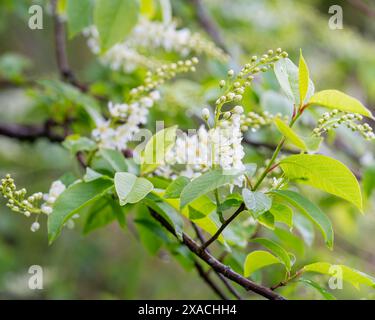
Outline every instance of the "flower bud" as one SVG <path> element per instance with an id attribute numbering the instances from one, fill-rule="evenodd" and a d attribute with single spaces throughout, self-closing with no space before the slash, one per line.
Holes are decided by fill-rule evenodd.
<path id="1" fill-rule="evenodd" d="M 31 231 L 34 232 L 38 231 L 40 227 L 40 225 L 36 220 L 31 226 Z"/>
<path id="2" fill-rule="evenodd" d="M 237 114 L 242 114 L 244 111 L 243 107 L 238 105 L 233 108 L 233 112 Z"/>
<path id="3" fill-rule="evenodd" d="M 210 113 L 208 108 L 204 108 L 202 111 L 202 118 L 206 121 L 209 119 Z"/>

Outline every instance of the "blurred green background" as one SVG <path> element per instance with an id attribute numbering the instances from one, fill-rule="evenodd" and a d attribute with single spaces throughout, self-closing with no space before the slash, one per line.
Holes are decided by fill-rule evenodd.
<path id="1" fill-rule="evenodd" d="M 42 230 L 34 234 L 30 230 L 31 221 L 9 211 L 1 199 L 0 208 L 0 298 L 95 299 L 193 299 L 216 298 L 201 280 L 194 270 L 186 271 L 163 249 L 153 256 L 140 244 L 131 221 L 125 231 L 114 224 L 86 236 L 82 235 L 80 221 L 74 230 L 67 230 L 52 246 L 48 246 L 45 221 L 42 222 Z M 311 0 L 305 1 L 273 0 L 204 0 L 203 3 L 218 25 L 226 45 L 238 63 L 246 62 L 249 56 L 262 53 L 271 48 L 283 47 L 296 62 L 301 47 L 313 78 L 318 90 L 325 88 L 337 88 L 358 98 L 374 111 L 375 107 L 375 4 L 371 1 L 339 1 Z M 19 71 L 25 68 L 29 79 L 45 79 L 57 77 L 52 20 L 44 1 L 0 0 L 0 79 L 11 78 L 17 83 Z M 305 261 L 312 261 L 317 257 L 322 260 L 341 262 L 375 276 L 375 217 L 371 198 L 367 199 L 366 215 L 362 216 L 346 203 L 316 194 L 320 204 L 330 216 L 333 222 L 336 236 L 335 252 L 331 253 L 322 245 L 317 249 L 304 251 Z M 42 140 L 33 143 L 21 142 L 0 136 L 0 176 L 11 173 L 20 187 L 24 186 L 31 191 L 47 191 L 51 182 L 66 172 L 80 170 L 74 160 L 62 147 Z M 182 121 L 186 108 L 200 108 L 213 94 L 205 91 L 223 67 L 209 61 L 203 61 L 205 68 L 214 76 L 208 76 L 201 72 L 187 80 L 180 80 L 164 89 L 166 104 L 152 114 L 155 119 L 162 118 L 171 123 L 178 122 L 186 128 L 193 124 Z M 39 123 L 43 117 L 42 108 L 35 108 L 41 103 L 30 90 L 9 86 L 0 81 L 0 123 Z M 90 82 L 100 77 L 103 82 L 112 81 L 119 86 L 129 82 L 129 76 L 112 74 L 98 63 L 87 47 L 85 37 L 79 36 L 68 42 L 68 48 L 70 63 L 80 79 Z M 374 172 L 367 169 L 374 166 L 374 145 L 342 132 L 341 145 L 335 145 L 335 156 L 355 170 L 375 181 Z M 180 25 L 202 32 L 190 1 L 172 0 L 173 12 Z M 30 30 L 27 25 L 28 9 L 32 2 L 45 5 L 43 30 Z M 45 277 L 44 290 L 31 291 L 27 288 L 28 268 L 32 265 L 42 265 Z M 344 14 L 344 30 L 330 30 L 328 7 L 333 4 L 342 5 Z M 360 294 L 349 287 L 336 295 L 348 298 L 374 297 L 371 291 Z M 176 87 L 195 94 L 176 94 Z M 304 297 L 317 298 L 310 290 Z M 257 150 L 249 150 L 250 154 L 256 158 Z M 169 105 L 176 111 L 170 112 Z"/>

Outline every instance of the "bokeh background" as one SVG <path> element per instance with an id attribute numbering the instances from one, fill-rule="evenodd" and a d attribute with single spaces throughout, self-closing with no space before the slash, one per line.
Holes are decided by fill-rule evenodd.
<path id="1" fill-rule="evenodd" d="M 0 299 L 7 299 L 92 299 L 193 299 L 216 298 L 193 270 L 186 270 L 163 250 L 152 254 L 141 244 L 131 223 L 124 231 L 114 223 L 84 237 L 79 220 L 75 229 L 66 231 L 52 246 L 48 246 L 45 220 L 40 231 L 36 233 L 30 232 L 30 221 L 9 211 L 0 199 Z M 281 47 L 288 52 L 293 61 L 297 61 L 301 47 L 317 89 L 336 88 L 357 97 L 370 109 L 375 110 L 375 2 L 362 0 L 342 1 L 312 0 L 299 1 L 281 0 L 202 0 L 203 4 L 217 24 L 226 46 L 234 57 L 232 64 L 245 62 L 250 55 L 263 53 L 270 48 Z M 24 86 L 25 79 L 57 79 L 52 19 L 45 5 L 43 30 L 30 30 L 27 26 L 28 6 L 39 1 L 13 0 L 0 0 L 0 123 L 39 123 L 44 118 L 43 111 L 54 99 Z M 305 261 L 322 260 L 341 262 L 375 276 L 375 218 L 370 190 L 375 180 L 374 144 L 366 143 L 359 137 L 343 131 L 332 145 L 335 155 L 366 180 L 366 214 L 362 216 L 352 207 L 336 199 L 316 195 L 321 207 L 330 215 L 334 225 L 336 240 L 334 253 L 328 251 L 319 239 L 315 239 L 314 250 L 306 248 L 303 254 Z M 66 172 L 80 170 L 74 160 L 61 146 L 42 139 L 32 143 L 23 142 L 0 136 L 0 176 L 11 172 L 19 186 L 24 186 L 31 191 L 47 191 L 51 182 Z M 205 60 L 203 69 L 193 76 L 187 76 L 164 88 L 165 101 L 152 116 L 156 119 L 162 118 L 168 123 L 178 123 L 185 128 L 197 126 L 186 120 L 186 112 L 198 110 L 215 95 L 212 83 L 215 76 L 219 76 L 227 67 Z M 99 64 L 88 48 L 84 36 L 79 36 L 68 42 L 69 61 L 81 80 L 99 82 L 96 90 L 121 95 L 121 86 L 129 86 L 134 80 L 131 76 L 112 73 Z M 179 24 L 204 33 L 197 19 L 193 1 L 172 0 L 173 13 Z M 28 268 L 32 265 L 43 265 L 45 279 L 44 290 L 31 291 L 27 288 Z M 329 15 L 328 8 L 334 4 L 342 6 L 344 15 L 344 30 L 331 30 L 328 26 Z M 372 291 L 359 292 L 349 287 L 336 295 L 348 298 L 375 298 Z M 249 158 L 260 160 L 258 150 L 248 149 Z M 271 105 L 276 97 L 265 95 L 264 99 Z M 317 298 L 314 292 L 303 292 L 306 298 Z M 9 79 L 14 83 L 19 82 L 20 86 L 9 85 Z M 110 88 L 106 87 L 107 82 L 114 83 Z"/>

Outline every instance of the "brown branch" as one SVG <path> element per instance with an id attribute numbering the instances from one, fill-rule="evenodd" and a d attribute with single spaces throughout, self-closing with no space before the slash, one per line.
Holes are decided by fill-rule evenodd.
<path id="1" fill-rule="evenodd" d="M 226 220 L 225 221 L 220 227 L 214 235 L 201 246 L 200 250 L 203 251 L 211 244 L 216 240 L 218 239 L 218 238 L 227 226 L 245 209 L 245 207 L 244 203 L 242 203 L 235 213 Z"/>
<path id="2" fill-rule="evenodd" d="M 203 280 L 204 280 L 209 287 L 211 287 L 214 292 L 223 300 L 230 300 L 226 296 L 221 290 L 210 278 L 205 272 L 201 264 L 196 261 L 195 261 L 194 265 L 198 272 L 198 273 Z"/>
<path id="3" fill-rule="evenodd" d="M 66 50 L 66 41 L 65 43 L 66 36 L 64 24 L 57 12 L 57 6 L 58 0 L 51 0 L 52 8 L 53 12 L 54 24 L 55 44 L 56 58 L 57 65 L 60 73 L 61 78 L 65 81 L 76 87 L 83 92 L 88 92 L 88 87 L 84 84 L 78 82 L 74 74 L 69 65 Z"/>
<path id="4" fill-rule="evenodd" d="M 50 121 L 46 121 L 43 125 L 32 125 L 12 124 L 8 124 L 4 123 L 0 124 L 0 135 L 12 138 L 15 138 L 22 141 L 27 141 L 32 142 L 40 138 L 46 138 L 52 142 L 62 142 L 64 139 L 64 137 L 53 132 L 54 123 Z"/>
<path id="5" fill-rule="evenodd" d="M 220 33 L 219 29 L 217 25 L 208 12 L 204 6 L 201 0 L 190 0 L 190 1 L 196 12 L 197 17 L 198 21 L 202 27 L 210 36 L 216 44 L 217 45 L 223 49 L 227 54 L 228 52 L 225 43 Z"/>
<path id="6" fill-rule="evenodd" d="M 199 257 L 209 265 L 215 270 L 227 278 L 235 282 L 247 290 L 258 294 L 268 299 L 275 300 L 285 300 L 285 298 L 277 293 L 272 291 L 271 289 L 256 283 L 242 276 L 234 271 L 229 267 L 223 264 L 205 250 L 201 250 L 201 248 L 190 236 L 183 232 L 182 237 L 182 243 L 186 245 L 192 253 Z M 165 228 L 172 234 L 177 237 L 174 229 L 172 225 L 153 209 L 149 208 L 151 215 Z"/>
<path id="7" fill-rule="evenodd" d="M 215 270 L 214 270 L 217 275 L 229 291 L 230 292 L 239 300 L 242 300 L 242 298 L 232 285 L 228 282 L 226 278 L 220 273 L 219 273 Z M 194 223 L 192 223 L 193 228 L 195 231 L 199 240 L 200 240 L 201 244 L 204 244 L 206 241 L 204 236 L 198 226 Z M 208 249 L 207 251 L 210 253 L 210 252 Z M 208 276 L 208 273 L 205 274 Z M 218 259 L 219 261 L 221 260 L 219 259 Z"/>

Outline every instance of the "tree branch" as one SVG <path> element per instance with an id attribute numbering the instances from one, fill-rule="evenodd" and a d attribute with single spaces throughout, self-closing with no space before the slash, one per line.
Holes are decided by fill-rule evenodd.
<path id="1" fill-rule="evenodd" d="M 47 121 L 42 125 L 30 125 L 12 124 L 8 124 L 4 123 L 0 124 L 0 135 L 21 140 L 22 141 L 27 141 L 32 142 L 40 138 L 44 137 L 53 142 L 62 142 L 64 139 L 64 137 L 53 132 L 52 128 L 54 124 L 52 121 Z"/>
<path id="2" fill-rule="evenodd" d="M 232 270 L 227 266 L 223 264 L 205 250 L 202 251 L 200 247 L 190 236 L 183 232 L 182 237 L 182 243 L 186 245 L 192 253 L 199 257 L 209 265 L 215 270 L 227 278 L 235 282 L 247 290 L 258 294 L 268 299 L 275 300 L 285 300 L 285 298 L 277 293 L 266 287 L 258 284 L 244 277 Z M 165 228 L 172 234 L 177 237 L 174 229 L 172 225 L 167 221 L 159 214 L 151 208 L 149 208 L 151 215 Z"/>
<path id="3" fill-rule="evenodd" d="M 214 292 L 223 300 L 230 300 L 226 296 L 221 290 L 210 278 L 205 272 L 203 268 L 199 262 L 195 261 L 194 265 L 198 272 L 198 273 L 202 279 L 206 282 L 209 287 L 211 287 Z"/>
<path id="4" fill-rule="evenodd" d="M 65 39 L 66 37 L 64 24 L 57 12 L 57 6 L 58 0 L 51 0 L 54 22 L 55 43 L 56 59 L 57 65 L 62 79 L 67 82 L 81 90 L 83 92 L 87 92 L 88 88 L 87 86 L 78 82 L 74 74 L 69 65 L 66 50 L 66 46 Z"/>
<path id="5" fill-rule="evenodd" d="M 198 21 L 202 27 L 210 36 L 216 44 L 217 45 L 223 49 L 227 54 L 228 52 L 225 43 L 221 35 L 218 27 L 214 20 L 211 17 L 204 6 L 201 0 L 190 0 L 190 1 L 192 5 L 195 9 Z"/>
<path id="6" fill-rule="evenodd" d="M 214 270 L 217 275 L 219 278 L 230 292 L 239 300 L 242 300 L 242 298 L 232 285 L 228 282 L 226 278 L 220 273 L 219 273 L 215 270 Z M 196 233 L 199 240 L 200 240 L 201 244 L 204 244 L 206 241 L 204 236 L 199 228 L 196 224 L 192 222 L 193 229 L 194 229 Z M 210 252 L 208 249 L 207 251 L 210 253 Z M 208 276 L 208 272 L 206 275 Z"/>

